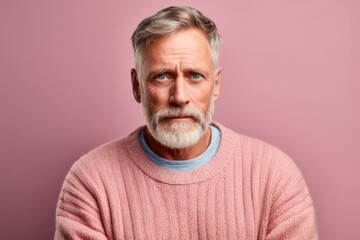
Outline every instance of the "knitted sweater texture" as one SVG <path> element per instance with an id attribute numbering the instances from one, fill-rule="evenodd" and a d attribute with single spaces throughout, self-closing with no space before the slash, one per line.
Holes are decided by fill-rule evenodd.
<path id="1" fill-rule="evenodd" d="M 221 130 L 221 144 L 215 157 L 207 164 L 199 169 L 183 172 L 170 171 L 159 167 L 149 160 L 140 145 L 138 136 L 141 127 L 127 137 L 101 146 L 85 155 L 73 165 L 64 182 L 57 206 L 55 239 L 150 239 L 265 239 L 269 240 L 290 239 L 317 239 L 313 204 L 308 190 L 300 172 L 292 160 L 285 154 L 276 148 L 263 142 L 234 132 L 217 123 L 214 124 Z"/>

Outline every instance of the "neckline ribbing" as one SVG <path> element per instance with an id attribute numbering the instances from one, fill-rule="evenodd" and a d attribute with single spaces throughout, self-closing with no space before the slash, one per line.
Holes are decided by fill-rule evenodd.
<path id="1" fill-rule="evenodd" d="M 234 134 L 231 130 L 226 128 L 217 122 L 213 122 L 212 124 L 219 128 L 221 132 L 221 142 L 218 150 L 214 158 L 207 164 L 200 168 L 189 171 L 177 172 L 167 170 L 158 166 L 150 160 L 142 148 L 139 141 L 139 133 L 146 127 L 143 126 L 134 131 L 127 139 L 126 143 L 127 151 L 131 159 L 136 165 L 139 168 L 150 177 L 158 181 L 170 184 L 188 184 L 201 182 L 210 179 L 222 170 L 226 166 L 229 156 L 233 150 Z"/>
<path id="2" fill-rule="evenodd" d="M 203 153 L 196 157 L 192 159 L 186 160 L 168 160 L 159 156 L 151 150 L 145 140 L 144 135 L 144 130 L 140 130 L 139 137 L 140 144 L 142 148 L 150 160 L 154 162 L 157 165 L 163 168 L 167 169 L 171 171 L 190 171 L 202 167 L 207 164 L 213 159 L 217 152 L 220 145 L 221 139 L 221 133 L 219 129 L 213 125 L 210 125 L 211 133 L 211 139 L 209 145 Z"/>

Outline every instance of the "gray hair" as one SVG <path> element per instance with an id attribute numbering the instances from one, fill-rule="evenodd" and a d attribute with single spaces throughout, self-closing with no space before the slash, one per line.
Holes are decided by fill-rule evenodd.
<path id="1" fill-rule="evenodd" d="M 185 6 L 172 6 L 161 10 L 155 14 L 143 20 L 138 26 L 131 38 L 134 51 L 135 65 L 137 71 L 141 72 L 141 64 L 143 64 L 143 49 L 147 46 L 154 40 L 177 32 L 184 29 L 191 28 L 197 28 L 203 31 L 203 32 L 207 38 L 211 48 L 214 67 L 217 67 L 219 55 L 219 47 L 221 39 L 214 22 L 205 16 L 199 11 L 193 8 Z"/>

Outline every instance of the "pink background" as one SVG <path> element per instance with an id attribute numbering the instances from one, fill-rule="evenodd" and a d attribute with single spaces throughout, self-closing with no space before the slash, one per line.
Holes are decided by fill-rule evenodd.
<path id="1" fill-rule="evenodd" d="M 360 170 L 360 106 L 360 1 L 264 1 L 260 3 L 252 1 L 130 1 L 126 4 L 119 1 L 46 1 L 42 0 L 24 1 L 1 0 L 0 5 L 0 233 L 0 239 L 51 239 L 54 231 L 54 213 L 62 182 L 71 165 L 82 155 L 100 144 L 126 135 L 143 123 L 141 106 L 132 99 L 130 80 L 130 69 L 133 65 L 130 36 L 141 19 L 164 7 L 171 5 L 191 5 L 198 8 L 216 22 L 224 40 L 221 50 L 222 86 L 220 98 L 216 106 L 215 119 L 236 131 L 268 141 L 287 152 L 296 162 L 305 176 L 315 204 L 319 231 L 321 239 L 359 239 L 360 215 Z"/>

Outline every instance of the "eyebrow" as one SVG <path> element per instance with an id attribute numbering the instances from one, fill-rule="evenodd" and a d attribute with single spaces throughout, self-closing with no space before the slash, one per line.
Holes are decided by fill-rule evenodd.
<path id="1" fill-rule="evenodd" d="M 152 78 L 156 76 L 156 75 L 165 74 L 172 74 L 177 75 L 177 71 L 176 70 L 164 67 L 165 68 L 153 69 L 155 70 L 150 70 L 147 75 L 147 78 Z M 182 72 L 187 73 L 198 73 L 207 77 L 208 73 L 207 75 L 201 68 L 197 67 L 184 67 L 182 70 Z"/>
<path id="2" fill-rule="evenodd" d="M 164 74 L 168 74 L 173 72 L 175 72 L 166 68 L 160 68 L 162 69 L 150 70 L 148 73 L 146 77 L 146 79 L 151 79 L 158 75 Z"/>

